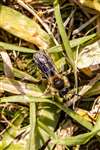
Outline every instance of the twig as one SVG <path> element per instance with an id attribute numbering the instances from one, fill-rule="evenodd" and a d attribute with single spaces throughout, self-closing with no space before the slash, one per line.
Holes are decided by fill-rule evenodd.
<path id="1" fill-rule="evenodd" d="M 96 19 L 98 18 L 98 15 L 95 15 L 95 16 L 91 18 L 88 22 L 85 23 L 77 29 L 74 30 L 72 34 L 74 35 L 77 34 L 81 31 L 91 23 Z"/>
<path id="2" fill-rule="evenodd" d="M 68 106 L 71 106 L 72 104 L 75 104 L 80 99 L 81 96 L 83 96 L 87 91 L 90 90 L 97 81 L 100 80 L 100 73 L 97 74 L 96 77 L 94 77 L 92 80 L 91 79 L 88 85 L 83 86 L 83 88 L 80 90 L 80 92 L 78 93 L 78 95 L 76 95 L 70 100 L 66 103 L 66 105 L 68 107 Z M 79 95 L 79 96 L 78 96 Z"/>

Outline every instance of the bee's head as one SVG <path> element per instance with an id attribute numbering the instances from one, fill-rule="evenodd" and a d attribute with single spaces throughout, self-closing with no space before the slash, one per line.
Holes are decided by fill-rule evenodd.
<path id="1" fill-rule="evenodd" d="M 59 91 L 59 93 L 60 97 L 64 97 L 64 95 L 66 95 L 68 91 L 68 87 L 65 87 Z"/>

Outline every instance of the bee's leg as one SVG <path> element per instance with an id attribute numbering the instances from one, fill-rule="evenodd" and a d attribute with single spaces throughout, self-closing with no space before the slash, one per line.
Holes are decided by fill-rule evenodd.
<path id="1" fill-rule="evenodd" d="M 48 94 L 50 92 L 51 82 L 52 84 L 51 79 L 48 79 L 48 82 L 46 90 L 45 89 L 44 94 Z"/>
<path id="2" fill-rule="evenodd" d="M 50 95 L 55 96 L 57 94 L 57 90 L 54 89 L 50 83 L 47 85 L 46 91 L 45 89 L 44 94 L 52 94 Z"/>
<path id="3" fill-rule="evenodd" d="M 67 68 L 66 69 L 65 65 L 62 65 L 60 70 L 59 74 L 61 74 L 66 76 L 71 73 L 72 70 L 71 67 Z"/>
<path id="4" fill-rule="evenodd" d="M 66 76 L 62 76 L 62 78 L 64 81 L 65 87 L 66 85 L 69 89 L 70 86 L 70 83 L 67 77 Z"/>
<path id="5" fill-rule="evenodd" d="M 65 85 L 66 86 L 70 87 L 70 83 L 67 77 L 67 75 L 71 73 L 71 69 L 66 70 L 68 71 L 63 71 L 62 73 L 62 71 L 59 73 L 61 77 L 64 81 Z"/>
<path id="6" fill-rule="evenodd" d="M 51 84 L 49 82 L 47 86 L 47 87 L 44 92 L 44 95 L 49 93 L 50 91 Z"/>
<path id="7" fill-rule="evenodd" d="M 70 67 L 69 69 L 65 71 L 65 70 L 60 72 L 59 74 L 64 75 L 62 76 L 66 76 L 70 74 L 72 70 Z"/>
<path id="8" fill-rule="evenodd" d="M 52 87 L 50 87 L 50 91 L 52 96 L 54 96 L 58 94 L 57 90 Z"/>

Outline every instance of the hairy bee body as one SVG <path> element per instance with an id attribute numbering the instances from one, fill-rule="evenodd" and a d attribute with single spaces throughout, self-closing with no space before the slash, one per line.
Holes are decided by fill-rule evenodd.
<path id="1" fill-rule="evenodd" d="M 61 97 L 63 97 L 66 93 L 67 95 L 68 89 L 68 88 L 65 84 L 64 79 L 60 76 L 61 75 L 57 73 L 59 72 L 57 72 L 52 60 L 51 59 L 44 51 L 40 51 L 34 54 L 34 60 L 36 64 L 41 71 L 51 83 L 52 87 L 56 89 Z"/>

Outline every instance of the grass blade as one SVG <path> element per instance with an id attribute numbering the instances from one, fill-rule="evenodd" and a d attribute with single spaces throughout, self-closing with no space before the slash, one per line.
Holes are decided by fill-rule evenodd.
<path id="1" fill-rule="evenodd" d="M 73 55 L 70 45 L 66 32 L 63 24 L 60 12 L 60 9 L 58 0 L 54 0 L 54 6 L 55 16 L 59 31 L 62 39 L 65 50 L 68 57 L 68 62 L 73 66 L 71 67 L 75 67 L 72 65 L 74 65 L 73 60 Z"/>

